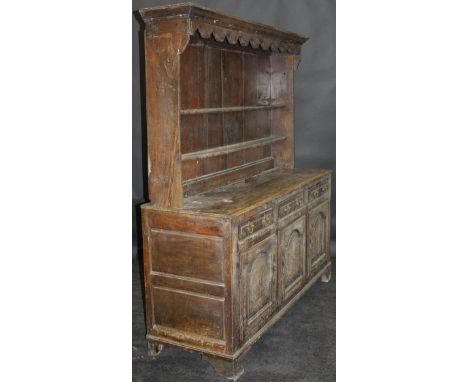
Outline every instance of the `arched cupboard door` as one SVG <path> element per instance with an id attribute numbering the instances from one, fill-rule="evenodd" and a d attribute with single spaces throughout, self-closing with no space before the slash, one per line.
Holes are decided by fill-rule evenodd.
<path id="1" fill-rule="evenodd" d="M 240 258 L 241 274 L 240 285 L 241 335 L 241 342 L 249 338 L 258 331 L 271 316 L 274 311 L 276 304 L 276 290 L 277 270 L 276 266 L 277 258 L 277 237 L 274 235 L 262 241 L 247 251 L 240 253 Z"/>
<path id="2" fill-rule="evenodd" d="M 303 215 L 283 227 L 279 232 L 279 238 L 280 242 L 279 253 L 280 259 L 279 263 L 280 297 L 281 302 L 285 302 L 301 289 L 304 281 L 305 271 L 305 216 Z"/>
<path id="3" fill-rule="evenodd" d="M 313 277 L 325 262 L 329 260 L 329 243 L 330 239 L 329 224 L 329 202 L 325 202 L 315 207 L 310 207 L 308 212 L 307 247 L 307 278 Z"/>

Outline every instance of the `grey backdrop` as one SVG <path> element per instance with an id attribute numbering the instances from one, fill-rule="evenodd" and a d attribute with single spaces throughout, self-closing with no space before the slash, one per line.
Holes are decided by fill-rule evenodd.
<path id="1" fill-rule="evenodd" d="M 227 1 L 205 0 L 196 0 L 196 4 L 224 12 L 239 17 L 267 24 L 311 38 L 302 46 L 302 59 L 294 78 L 295 94 L 295 162 L 297 168 L 324 168 L 333 169 L 332 188 L 332 240 L 335 241 L 335 143 L 336 107 L 335 0 L 231 0 Z M 132 129 L 132 165 L 133 257 L 137 254 L 140 244 L 140 222 L 139 205 L 148 200 L 146 190 L 146 159 L 144 134 L 146 134 L 144 107 L 144 80 L 141 75 L 144 56 L 140 33 L 140 25 L 134 13 L 132 31 L 132 70 L 133 106 Z M 133 0 L 133 11 L 145 7 L 178 3 L 182 1 Z"/>

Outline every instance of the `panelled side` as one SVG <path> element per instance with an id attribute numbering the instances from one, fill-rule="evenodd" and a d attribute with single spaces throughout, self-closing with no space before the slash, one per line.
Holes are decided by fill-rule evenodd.
<path id="1" fill-rule="evenodd" d="M 225 255 L 230 252 L 231 238 L 225 233 L 230 232 L 229 223 L 226 219 L 176 213 L 147 208 L 143 209 L 145 246 L 144 250 L 147 315 L 147 326 L 148 338 L 163 343 L 175 344 L 185 348 L 203 351 L 215 354 L 223 354 L 228 353 L 232 343 L 232 330 L 230 320 L 230 256 Z"/>

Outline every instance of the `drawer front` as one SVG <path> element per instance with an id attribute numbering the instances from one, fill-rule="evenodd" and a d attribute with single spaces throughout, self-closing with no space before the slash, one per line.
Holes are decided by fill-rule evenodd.
<path id="1" fill-rule="evenodd" d="M 242 221 L 239 225 L 239 239 L 242 240 L 260 230 L 269 226 L 274 223 L 273 212 L 273 208 L 269 208 L 254 215 L 246 220 Z"/>
<path id="2" fill-rule="evenodd" d="M 329 192 L 329 179 L 328 177 L 319 181 L 310 187 L 308 189 L 308 202 L 310 203 L 320 199 L 322 199 L 322 197 L 328 196 Z"/>
<path id="3" fill-rule="evenodd" d="M 278 217 L 281 219 L 298 210 L 304 206 L 304 196 L 303 192 L 301 192 L 289 197 L 285 200 L 279 203 L 278 212 Z"/>

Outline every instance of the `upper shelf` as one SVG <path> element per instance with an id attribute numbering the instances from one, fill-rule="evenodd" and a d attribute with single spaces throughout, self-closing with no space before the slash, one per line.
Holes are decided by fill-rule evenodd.
<path id="1" fill-rule="evenodd" d="M 231 45 L 251 46 L 253 48 L 258 48 L 275 52 L 293 54 L 299 54 L 301 45 L 309 39 L 295 33 L 283 31 L 264 24 L 249 21 L 234 17 L 199 6 L 189 3 L 181 3 L 181 4 L 144 8 L 139 11 L 144 21 L 147 26 L 158 20 L 185 19 L 188 20 L 186 26 L 188 35 L 194 35 L 197 31 L 202 38 L 211 38 L 212 35 L 216 41 L 221 42 L 227 41 Z"/>

